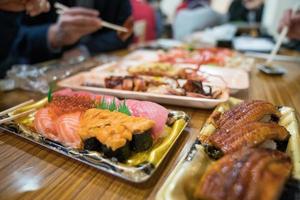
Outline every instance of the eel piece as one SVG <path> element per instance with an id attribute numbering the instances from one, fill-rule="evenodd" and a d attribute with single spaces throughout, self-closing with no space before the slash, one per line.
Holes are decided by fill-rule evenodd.
<path id="1" fill-rule="evenodd" d="M 252 101 L 247 101 L 240 104 L 236 106 L 232 109 L 228 111 L 221 115 L 219 119 L 217 120 L 216 125 L 220 128 L 230 129 L 232 127 L 238 124 L 243 124 L 251 122 L 258 121 L 269 115 L 274 116 L 278 118 L 280 117 L 280 113 L 276 107 L 272 104 L 268 102 L 259 100 L 256 100 Z"/>
<path id="2" fill-rule="evenodd" d="M 267 140 L 276 140 L 283 141 L 289 139 L 289 133 L 284 127 L 274 123 L 252 122 L 253 123 L 243 124 L 237 125 L 230 129 L 225 129 L 221 128 L 221 129 L 217 131 L 208 138 L 211 144 L 221 150 L 225 154 L 233 152 L 242 148 L 246 148 L 258 146 Z"/>
<path id="3" fill-rule="evenodd" d="M 274 150 L 257 148 L 255 149 L 242 150 L 225 156 L 211 165 L 207 170 L 198 183 L 194 196 L 197 199 L 222 200 L 273 200 L 278 199 L 286 181 L 291 173 L 292 165 L 291 161 L 287 154 Z"/>

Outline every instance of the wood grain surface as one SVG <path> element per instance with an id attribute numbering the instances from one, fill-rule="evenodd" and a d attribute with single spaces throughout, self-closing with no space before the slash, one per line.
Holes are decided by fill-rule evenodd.
<path id="1" fill-rule="evenodd" d="M 144 199 L 154 199 L 157 192 L 179 160 L 186 154 L 206 119 L 212 111 L 178 107 L 169 107 L 169 108 L 186 111 L 192 118 L 189 128 L 184 133 L 179 139 L 170 153 L 152 179 L 146 183 L 138 184 L 132 184 L 65 157 L 10 134 L 0 131 L 0 199 L 64 199 L 114 199 L 118 200 L 123 199 L 131 199 L 135 200 Z M 287 69 L 288 73 L 284 76 L 280 77 L 274 77 L 265 75 L 253 69 L 250 75 L 251 85 L 248 90 L 243 91 L 233 96 L 244 99 L 262 99 L 267 100 L 277 105 L 285 105 L 295 108 L 298 113 L 300 112 L 300 68 L 299 63 L 279 63 L 275 63 Z M 43 95 L 19 90 L 5 93 L 0 93 L 0 110 L 5 109 L 31 98 L 38 99 Z"/>

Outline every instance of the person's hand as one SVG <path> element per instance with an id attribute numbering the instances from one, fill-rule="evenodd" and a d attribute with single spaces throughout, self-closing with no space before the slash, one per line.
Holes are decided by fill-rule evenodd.
<path id="1" fill-rule="evenodd" d="M 31 16 L 35 16 L 40 14 L 43 13 L 48 12 L 50 9 L 50 5 L 48 1 L 49 0 L 23 0 L 24 3 L 25 1 L 25 9 L 28 15 L 29 14 Z"/>
<path id="2" fill-rule="evenodd" d="M 279 29 L 278 27 L 278 32 L 281 32 L 284 27 L 287 26 L 289 30 L 287 36 L 291 39 L 296 39 L 300 40 L 300 11 L 299 11 L 295 14 L 293 16 L 292 11 L 293 10 L 286 10 L 280 22 Z"/>
<path id="3" fill-rule="evenodd" d="M 44 12 L 48 12 L 50 8 L 50 5 L 48 1 L 46 0 L 5 0 L 0 2 L 0 10 L 16 12 L 26 11 L 30 16 L 35 16 L 39 14 Z"/>
<path id="4" fill-rule="evenodd" d="M 243 5 L 249 10 L 255 10 L 259 8 L 264 2 L 264 0 L 243 0 Z"/>
<path id="5" fill-rule="evenodd" d="M 90 54 L 87 48 L 83 46 L 79 46 L 64 52 L 62 58 L 64 60 L 68 61 L 75 58 L 82 57 L 86 58 L 90 57 Z"/>
<path id="6" fill-rule="evenodd" d="M 124 22 L 123 27 L 127 28 L 128 32 L 124 32 L 118 31 L 117 33 L 120 39 L 123 41 L 127 40 L 133 33 L 133 31 L 134 21 L 132 17 L 130 17 L 132 16 L 128 17 L 126 21 Z"/>
<path id="7" fill-rule="evenodd" d="M 99 16 L 99 12 L 95 10 L 83 8 L 70 8 L 63 13 L 59 18 L 56 24 L 52 25 L 49 29 L 48 34 L 48 40 L 51 47 L 55 49 L 60 48 L 64 46 L 71 45 L 75 43 L 80 40 L 83 36 L 90 34 L 98 30 L 101 26 L 101 19 L 97 16 Z"/>

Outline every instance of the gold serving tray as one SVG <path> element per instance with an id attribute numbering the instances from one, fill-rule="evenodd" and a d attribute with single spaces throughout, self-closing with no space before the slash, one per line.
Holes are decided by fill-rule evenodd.
<path id="1" fill-rule="evenodd" d="M 186 157 L 183 158 L 178 164 L 167 179 L 158 193 L 156 197 L 157 200 L 187 200 L 193 199 L 193 195 L 195 190 L 195 187 L 208 166 L 214 162 L 207 156 L 203 147 L 197 139 L 191 148 Z M 291 134 L 286 151 L 292 159 L 293 165 L 292 177 L 300 181 L 300 139 L 298 122 L 296 117 L 295 110 L 289 107 L 280 107 L 280 111 L 282 115 L 279 121 L 279 124 L 285 127 L 289 132 Z M 222 113 L 243 101 L 234 98 L 230 98 L 226 103 L 221 104 L 216 108 L 212 114 L 207 120 L 200 132 L 199 136 L 200 140 L 204 139 L 215 131 L 211 117 L 218 112 Z"/>
<path id="2" fill-rule="evenodd" d="M 134 154 L 124 163 L 119 162 L 113 158 L 104 158 L 102 154 L 98 152 L 74 149 L 69 147 L 66 147 L 58 143 L 48 139 L 35 132 L 33 126 L 34 116 L 35 112 L 27 116 L 5 125 L 1 125 L 0 128 L 21 137 L 52 150 L 93 167 L 106 172 L 135 183 L 143 182 L 149 179 L 154 173 L 168 153 L 187 125 L 189 121 L 189 116 L 182 111 L 170 111 L 169 119 L 175 122 L 170 126 L 166 125 L 164 131 L 166 136 L 157 140 L 150 149 L 144 152 Z M 25 106 L 9 114 L 11 116 L 34 108 L 39 109 L 47 104 L 47 97 L 30 105 Z"/>

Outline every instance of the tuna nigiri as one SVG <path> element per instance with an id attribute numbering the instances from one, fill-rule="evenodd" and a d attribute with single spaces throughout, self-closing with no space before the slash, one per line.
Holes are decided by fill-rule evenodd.
<path id="1" fill-rule="evenodd" d="M 155 139 L 159 138 L 162 133 L 168 117 L 169 112 L 167 109 L 160 105 L 152 102 L 144 101 L 130 100 L 126 100 L 126 104 L 130 111 L 133 116 L 142 117 L 144 117 L 152 120 L 155 121 L 155 125 L 152 129 L 152 135 Z"/>

